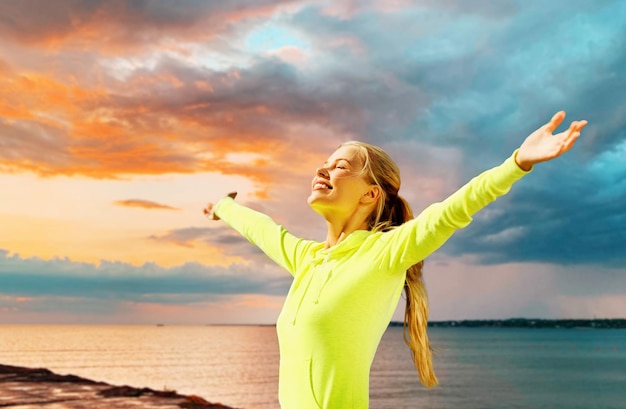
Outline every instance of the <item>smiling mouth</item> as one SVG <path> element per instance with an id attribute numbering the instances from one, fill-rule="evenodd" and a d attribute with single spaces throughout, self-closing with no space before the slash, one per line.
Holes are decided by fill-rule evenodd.
<path id="1" fill-rule="evenodd" d="M 313 185 L 313 189 L 316 190 L 332 190 L 332 186 L 331 188 L 328 184 L 322 182 L 318 182 Z"/>

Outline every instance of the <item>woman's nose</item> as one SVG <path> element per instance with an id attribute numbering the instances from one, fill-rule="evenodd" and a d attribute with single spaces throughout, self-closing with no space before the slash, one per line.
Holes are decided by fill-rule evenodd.
<path id="1" fill-rule="evenodd" d="M 328 170 L 324 167 L 319 167 L 321 168 L 317 168 L 316 173 L 317 176 L 325 178 L 329 178 L 329 174 Z"/>

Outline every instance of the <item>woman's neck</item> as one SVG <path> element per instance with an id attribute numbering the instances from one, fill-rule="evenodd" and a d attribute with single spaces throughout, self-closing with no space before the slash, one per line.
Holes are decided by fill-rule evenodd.
<path id="1" fill-rule="evenodd" d="M 325 247 L 328 248 L 335 246 L 341 242 L 353 232 L 357 230 L 368 230 L 368 225 L 366 220 L 358 221 L 353 219 L 342 222 L 336 221 L 335 222 L 327 220 L 327 227 L 328 225 L 327 235 L 325 243 Z"/>

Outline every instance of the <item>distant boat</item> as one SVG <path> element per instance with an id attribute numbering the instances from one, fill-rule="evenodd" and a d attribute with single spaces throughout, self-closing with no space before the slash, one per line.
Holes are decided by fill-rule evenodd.
<path id="1" fill-rule="evenodd" d="M 164 324 L 159 323 L 155 325 L 158 327 L 164 327 Z"/>

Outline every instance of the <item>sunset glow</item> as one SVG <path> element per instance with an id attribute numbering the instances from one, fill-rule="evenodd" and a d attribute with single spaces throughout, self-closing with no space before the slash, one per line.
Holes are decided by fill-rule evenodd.
<path id="1" fill-rule="evenodd" d="M 537 5 L 507 1 L 487 3 L 386 1 L 360 3 L 351 1 L 151 2 L 42 1 L 0 2 L 0 323 L 40 322 L 167 323 L 274 323 L 291 277 L 222 223 L 205 220 L 201 208 L 236 190 L 237 200 L 263 211 L 297 235 L 322 241 L 326 225 L 305 203 L 316 168 L 345 140 L 362 140 L 384 147 L 400 165 L 403 177 L 402 193 L 417 211 L 444 198 L 476 174 L 505 160 L 529 133 L 563 108 L 568 120 L 585 119 L 590 123 L 579 143 L 566 156 L 536 169 L 428 260 L 425 267 L 433 319 L 533 317 L 557 318 L 622 317 L 626 311 L 626 157 L 624 17 L 626 4 L 618 2 L 561 7 L 555 2 Z"/>

